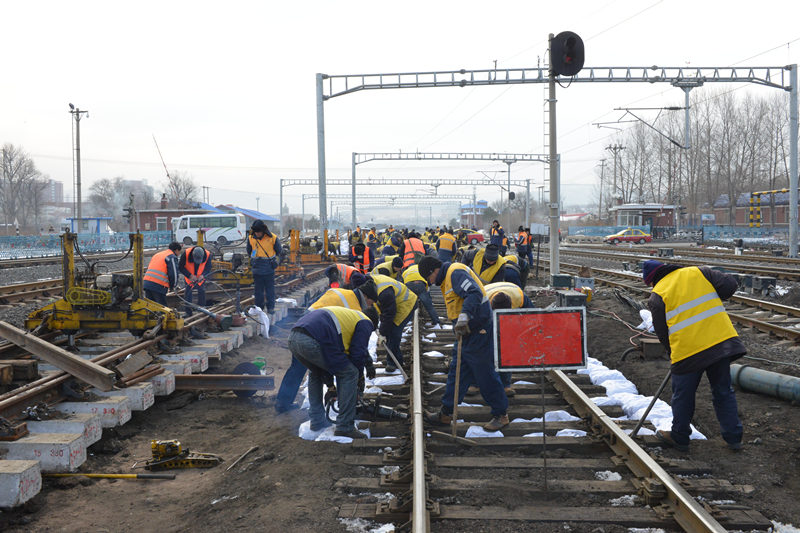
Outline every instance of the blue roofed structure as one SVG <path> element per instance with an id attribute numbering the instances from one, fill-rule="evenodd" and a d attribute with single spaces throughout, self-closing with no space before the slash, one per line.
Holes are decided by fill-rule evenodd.
<path id="1" fill-rule="evenodd" d="M 229 211 L 223 211 L 212 205 L 207 203 L 201 202 L 196 202 L 195 204 L 198 209 L 202 209 L 212 213 L 225 213 Z"/>

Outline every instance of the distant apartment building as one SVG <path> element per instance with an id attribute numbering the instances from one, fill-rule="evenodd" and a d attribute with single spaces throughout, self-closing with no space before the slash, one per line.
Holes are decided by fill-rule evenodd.
<path id="1" fill-rule="evenodd" d="M 56 205 L 64 204 L 64 183 L 52 179 L 48 179 L 46 188 L 41 192 L 41 200 L 43 204 Z"/>

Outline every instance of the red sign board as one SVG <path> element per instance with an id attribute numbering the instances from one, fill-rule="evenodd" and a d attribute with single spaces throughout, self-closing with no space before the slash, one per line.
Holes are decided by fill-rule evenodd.
<path id="1" fill-rule="evenodd" d="M 568 308 L 533 309 L 506 309 L 494 311 L 495 358 L 496 368 L 499 372 L 548 370 L 556 368 L 565 369 L 584 368 L 586 364 L 586 324 L 585 307 L 570 307 Z"/>

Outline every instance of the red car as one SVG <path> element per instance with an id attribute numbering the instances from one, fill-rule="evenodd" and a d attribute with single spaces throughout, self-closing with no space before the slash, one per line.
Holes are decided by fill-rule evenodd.
<path id="1" fill-rule="evenodd" d="M 455 231 L 457 237 L 461 237 L 462 232 L 467 243 L 472 244 L 476 244 L 485 240 L 483 233 L 473 231 L 467 228 L 460 228 Z"/>
<path id="2" fill-rule="evenodd" d="M 641 230 L 628 228 L 611 235 L 607 235 L 604 239 L 604 242 L 612 244 L 617 244 L 623 242 L 633 242 L 643 244 L 652 241 L 652 236 L 649 234 Z"/>

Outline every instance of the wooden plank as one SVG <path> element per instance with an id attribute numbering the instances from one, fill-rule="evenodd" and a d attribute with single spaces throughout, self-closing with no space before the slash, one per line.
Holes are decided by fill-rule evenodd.
<path id="1" fill-rule="evenodd" d="M 141 350 L 133 354 L 132 354 L 120 363 L 116 365 L 116 369 L 120 374 L 121 376 L 126 377 L 140 370 L 149 364 L 154 359 L 147 352 L 146 350 Z"/>
<path id="2" fill-rule="evenodd" d="M 544 459 L 539 458 L 517 457 L 489 457 L 485 456 L 463 457 L 434 456 L 428 463 L 431 467 L 440 468 L 488 468 L 519 469 L 542 468 Z M 567 459 L 555 458 L 547 458 L 547 468 L 571 469 L 588 468 L 627 472 L 627 468 L 621 465 L 615 465 L 610 458 Z M 374 455 L 347 455 L 344 460 L 347 464 L 359 466 L 384 466 L 383 456 L 372 454 Z"/>
<path id="3" fill-rule="evenodd" d="M 13 381 L 14 377 L 14 368 L 12 365 L 5 363 L 0 363 L 0 385 L 8 385 Z"/>
<path id="4" fill-rule="evenodd" d="M 472 440 L 476 443 L 473 449 L 502 449 L 510 447 L 523 447 L 532 454 L 540 452 L 542 445 L 542 437 L 499 437 L 497 438 L 477 438 Z M 561 448 L 567 450 L 579 451 L 586 453 L 596 450 L 608 452 L 607 444 L 584 437 L 548 437 L 546 445 L 548 449 Z M 393 448 L 402 444 L 406 439 L 358 439 L 353 441 L 352 448 L 358 450 L 364 450 L 370 453 L 378 448 L 391 447 Z M 428 449 L 432 451 L 459 448 L 463 449 L 463 445 L 444 440 L 432 439 L 428 444 Z M 444 431 L 449 430 L 445 426 Z"/>
<path id="5" fill-rule="evenodd" d="M 103 391 L 110 391 L 113 387 L 115 380 L 115 373 L 111 370 L 81 358 L 5 322 L 0 320 L 0 335 L 20 347 L 54 365 L 73 376 L 94 386 Z"/>
<path id="6" fill-rule="evenodd" d="M 18 381 L 33 380 L 38 378 L 38 361 L 34 359 L 1 359 L 0 363 L 12 365 L 14 377 L 13 379 Z"/>

